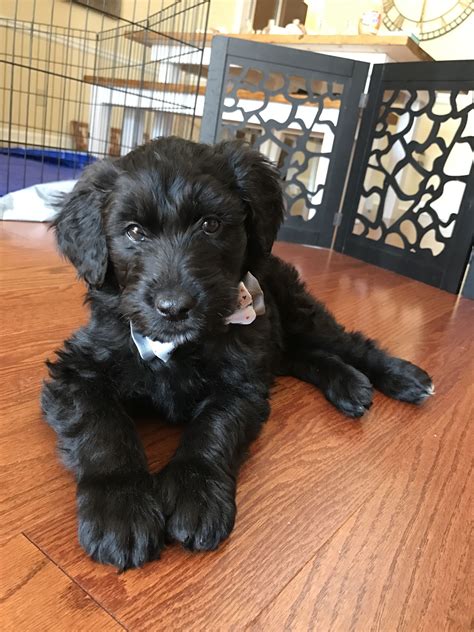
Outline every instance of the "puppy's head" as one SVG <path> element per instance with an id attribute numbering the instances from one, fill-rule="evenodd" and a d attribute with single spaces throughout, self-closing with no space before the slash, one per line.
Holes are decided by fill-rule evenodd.
<path id="1" fill-rule="evenodd" d="M 213 147 L 175 138 L 164 138 L 141 147 L 115 162 L 101 161 L 88 168 L 66 199 L 54 224 L 60 249 L 76 267 L 80 276 L 92 287 L 116 287 L 120 295 L 120 311 L 144 335 L 156 340 L 178 342 L 195 339 L 204 333 L 223 328 L 225 320 L 236 308 L 238 284 L 247 271 L 258 274 L 270 252 L 283 215 L 283 200 L 277 172 L 261 154 L 235 142 L 222 143 Z"/>

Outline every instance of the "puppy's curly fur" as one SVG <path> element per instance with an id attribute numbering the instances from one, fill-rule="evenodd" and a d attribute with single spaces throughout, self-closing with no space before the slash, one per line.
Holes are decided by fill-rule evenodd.
<path id="1" fill-rule="evenodd" d="M 174 540 L 193 550 L 212 550 L 229 535 L 234 525 L 236 480 L 239 466 L 251 441 L 257 436 L 269 413 L 269 391 L 275 374 L 289 374 L 318 386 L 330 402 L 350 417 L 360 417 L 371 405 L 373 385 L 391 397 L 418 404 L 433 392 L 431 380 L 421 368 L 388 355 L 361 333 L 347 333 L 324 307 L 307 293 L 294 268 L 270 254 L 284 212 L 278 173 L 261 154 L 233 141 L 210 146 L 168 137 L 147 144 L 114 162 L 101 161 L 88 168 L 65 200 L 54 224 L 60 250 L 69 258 L 87 284 L 91 320 L 64 344 L 55 363 L 49 363 L 50 379 L 43 388 L 42 405 L 48 423 L 55 429 L 64 461 L 77 477 L 79 539 L 86 552 L 95 559 L 126 570 L 158 557 L 165 541 Z M 151 475 L 130 414 L 135 402 L 147 400 L 170 423 L 184 422 L 183 438 L 175 455 L 159 474 Z M 248 326 L 226 324 L 226 319 L 236 308 L 238 284 L 249 270 L 257 277 L 265 293 L 266 313 Z M 141 334 L 152 339 L 179 343 L 168 362 L 142 360 L 130 336 L 130 321 Z"/>

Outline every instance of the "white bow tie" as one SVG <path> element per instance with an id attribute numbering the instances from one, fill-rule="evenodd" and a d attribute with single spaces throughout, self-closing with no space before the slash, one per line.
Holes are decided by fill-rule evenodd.
<path id="1" fill-rule="evenodd" d="M 257 279 L 249 272 L 248 272 L 240 283 L 238 290 L 238 307 L 226 320 L 226 324 L 240 324 L 247 325 L 252 323 L 256 317 L 265 313 L 264 297 L 263 292 Z M 173 351 L 178 345 L 172 342 L 163 342 L 157 341 L 142 335 L 134 329 L 132 322 L 130 322 L 131 337 L 136 346 L 141 357 L 144 361 L 149 361 L 156 357 L 166 363 Z"/>
<path id="2" fill-rule="evenodd" d="M 156 341 L 142 335 L 134 329 L 132 322 L 130 322 L 131 337 L 137 348 L 142 359 L 148 361 L 156 357 L 160 359 L 164 362 L 168 361 L 170 355 L 177 345 L 172 342 L 164 342 Z"/>

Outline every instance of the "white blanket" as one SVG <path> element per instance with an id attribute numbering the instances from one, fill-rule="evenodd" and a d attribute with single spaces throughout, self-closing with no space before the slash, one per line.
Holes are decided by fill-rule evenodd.
<path id="1" fill-rule="evenodd" d="M 0 198 L 0 219 L 5 220 L 30 221 L 35 221 L 42 222 L 51 220 L 57 212 L 57 208 L 53 205 L 60 199 L 61 194 L 67 193 L 71 191 L 75 184 L 76 180 L 61 181 L 38 184 L 27 188 L 12 192 Z"/>

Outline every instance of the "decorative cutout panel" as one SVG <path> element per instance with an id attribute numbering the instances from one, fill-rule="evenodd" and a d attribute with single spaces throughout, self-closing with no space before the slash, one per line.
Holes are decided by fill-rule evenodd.
<path id="1" fill-rule="evenodd" d="M 368 70 L 367 64 L 346 59 L 286 47 L 250 42 L 242 39 L 217 36 L 213 40 L 201 134 L 201 141 L 210 143 L 235 138 L 244 139 L 274 162 L 280 170 L 287 211 L 287 218 L 279 234 L 280 239 L 302 243 L 330 246 L 334 230 L 334 217 L 339 208 L 358 121 L 358 109 Z"/>
<path id="2" fill-rule="evenodd" d="M 351 233 L 416 254 L 427 250 L 436 258 L 444 251 L 453 232 L 473 162 L 474 134 L 474 90 L 445 91 L 405 89 L 384 91 L 377 118 L 357 212 Z"/>
<path id="3" fill-rule="evenodd" d="M 314 217 L 323 203 L 328 168 L 334 142 L 344 87 L 342 83 L 314 79 L 314 73 L 285 74 L 267 65 L 238 66 L 233 65 L 228 71 L 223 108 L 220 139 L 243 138 L 277 164 L 282 174 L 284 194 L 289 215 L 302 217 L 306 221 Z"/>
<path id="4" fill-rule="evenodd" d="M 459 291 L 465 273 L 474 234 L 474 61 L 457 61 L 380 64 L 373 67 L 366 105 L 359 132 L 343 207 L 342 220 L 335 239 L 335 248 L 352 256 L 455 293 Z"/>

